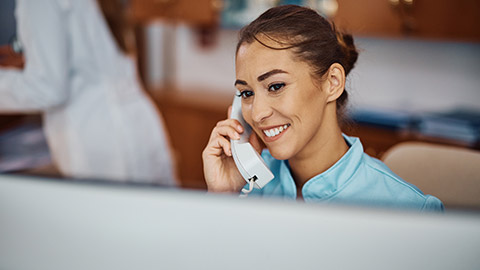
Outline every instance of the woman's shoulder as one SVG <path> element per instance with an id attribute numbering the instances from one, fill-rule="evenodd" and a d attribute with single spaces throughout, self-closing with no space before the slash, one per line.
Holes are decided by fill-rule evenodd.
<path id="1" fill-rule="evenodd" d="M 412 191 L 421 195 L 424 194 L 416 186 L 406 181 L 396 174 L 384 163 L 378 159 L 370 156 L 364 152 L 363 159 L 362 157 L 364 168 L 366 173 L 372 176 L 376 176 L 383 179 L 385 181 L 391 182 L 412 190 Z"/>
<path id="2" fill-rule="evenodd" d="M 443 206 L 440 200 L 433 196 L 424 194 L 419 188 L 397 175 L 385 164 L 379 160 L 364 153 L 362 164 L 363 166 L 362 178 L 368 179 L 368 184 L 373 190 L 383 194 L 392 198 L 392 202 L 412 206 L 416 208 L 435 210 L 443 210 Z"/>

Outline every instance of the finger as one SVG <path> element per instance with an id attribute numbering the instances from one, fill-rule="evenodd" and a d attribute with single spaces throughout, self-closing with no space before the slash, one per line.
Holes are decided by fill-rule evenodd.
<path id="1" fill-rule="evenodd" d="M 207 146 L 210 150 L 208 151 L 210 155 L 220 156 L 224 154 L 228 156 L 232 156 L 230 142 L 229 140 L 223 137 L 217 137 Z"/>
<path id="2" fill-rule="evenodd" d="M 227 138 L 236 140 L 240 139 L 240 135 L 237 130 L 236 130 L 231 126 L 218 126 L 220 127 L 215 127 L 212 133 L 210 140 L 211 141 L 215 140 L 218 137 Z"/>
<path id="3" fill-rule="evenodd" d="M 239 121 L 235 119 L 227 119 L 225 120 L 219 121 L 216 125 L 216 127 L 229 126 L 230 126 L 237 130 L 237 132 L 242 133 L 244 129 L 243 128 Z"/>

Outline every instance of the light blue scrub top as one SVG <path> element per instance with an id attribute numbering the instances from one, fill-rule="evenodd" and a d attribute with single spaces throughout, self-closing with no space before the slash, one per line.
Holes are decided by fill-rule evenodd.
<path id="1" fill-rule="evenodd" d="M 303 198 L 307 202 L 321 202 L 376 206 L 396 208 L 405 208 L 426 211 L 443 211 L 444 207 L 441 201 L 432 195 L 425 195 L 415 186 L 406 182 L 396 175 L 382 162 L 364 153 L 363 146 L 358 138 L 342 135 L 350 147 L 345 155 L 326 171 L 313 177 L 305 183 L 302 189 Z M 297 189 L 289 168 L 288 161 L 284 160 L 275 160 L 267 149 L 261 153 L 264 160 L 276 177 L 262 189 L 255 189 L 249 194 L 260 196 L 278 197 L 295 200 L 297 196 Z"/>

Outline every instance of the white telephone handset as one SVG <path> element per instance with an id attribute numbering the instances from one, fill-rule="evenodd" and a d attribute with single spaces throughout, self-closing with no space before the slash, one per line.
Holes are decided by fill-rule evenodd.
<path id="1" fill-rule="evenodd" d="M 238 91 L 234 98 L 230 118 L 238 120 L 244 129 L 244 132 L 240 136 L 239 140 L 230 139 L 233 158 L 238 169 L 243 177 L 250 185 L 250 192 L 254 186 L 258 189 L 262 188 L 275 177 L 274 176 L 261 157 L 249 142 L 249 138 L 252 131 L 251 127 L 247 124 L 243 118 L 241 107 L 241 101 L 242 99 Z"/>

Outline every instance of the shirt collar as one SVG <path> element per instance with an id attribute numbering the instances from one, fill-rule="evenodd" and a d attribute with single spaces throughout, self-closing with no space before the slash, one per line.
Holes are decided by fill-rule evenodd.
<path id="1" fill-rule="evenodd" d="M 315 176 L 306 182 L 302 189 L 302 194 L 305 201 L 315 201 L 327 199 L 343 188 L 352 178 L 360 164 L 363 154 L 363 147 L 359 139 L 355 137 L 349 137 L 343 134 L 344 139 L 350 147 L 348 151 L 331 167 L 321 174 Z M 285 187 L 284 196 L 296 198 L 297 195 L 295 183 L 291 174 L 287 161 L 283 161 L 280 166 L 281 180 L 281 186 Z"/>

